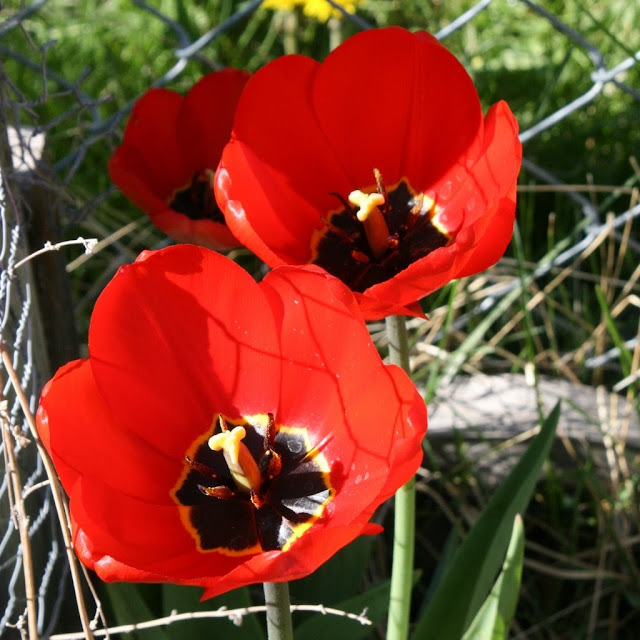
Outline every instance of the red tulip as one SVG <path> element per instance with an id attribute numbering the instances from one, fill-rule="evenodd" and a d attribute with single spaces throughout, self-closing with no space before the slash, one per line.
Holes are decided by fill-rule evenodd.
<path id="1" fill-rule="evenodd" d="M 116 149 L 109 161 L 109 173 L 113 181 L 131 201 L 147 213 L 155 226 L 178 241 L 199 244 L 215 250 L 228 249 L 240 245 L 226 225 L 213 193 L 212 182 L 224 145 L 228 142 L 236 106 L 249 74 L 235 69 L 226 69 L 206 75 L 197 82 L 185 96 L 164 88 L 151 88 L 135 104 L 126 127 L 122 145 Z"/>
<path id="2" fill-rule="evenodd" d="M 375 509 L 414 474 L 422 458 L 421 442 L 426 430 L 426 408 L 421 397 L 402 369 L 381 363 L 352 294 L 343 284 L 318 267 L 284 267 L 270 272 L 259 285 L 236 264 L 216 253 L 189 245 L 179 245 L 144 254 L 132 265 L 121 268 L 97 301 L 89 331 L 89 358 L 64 365 L 44 389 L 37 413 L 38 430 L 70 498 L 74 544 L 79 558 L 105 580 L 162 581 L 204 586 L 206 598 L 254 582 L 291 580 L 305 576 L 358 535 L 379 530 L 368 522 Z"/>
<path id="3" fill-rule="evenodd" d="M 516 121 L 504 101 L 492 106 L 484 119 L 477 93 L 461 63 L 430 35 L 393 27 L 357 33 L 332 52 L 322 64 L 298 54 L 282 57 L 265 66 L 250 79 L 238 105 L 230 143 L 224 149 L 216 179 L 216 196 L 231 230 L 240 241 L 270 265 L 317 263 L 352 288 L 368 320 L 394 313 L 421 313 L 415 302 L 452 280 L 484 270 L 501 258 L 513 233 L 516 181 L 522 159 Z"/>

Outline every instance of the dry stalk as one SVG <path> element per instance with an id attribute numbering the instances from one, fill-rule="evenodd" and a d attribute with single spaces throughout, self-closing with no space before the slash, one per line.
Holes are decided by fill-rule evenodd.
<path id="1" fill-rule="evenodd" d="M 542 184 L 538 185 L 518 185 L 517 190 L 519 193 L 528 192 L 535 192 L 540 193 L 547 192 L 558 193 L 563 192 L 572 193 L 576 192 L 593 193 L 633 194 L 635 187 L 630 187 L 610 185 L 582 184 Z"/>
<path id="2" fill-rule="evenodd" d="M 416 485 L 416 490 L 429 496 L 436 504 L 440 510 L 446 517 L 453 526 L 459 521 L 459 517 L 453 512 L 445 499 L 425 482 L 418 482 Z"/>
<path id="3" fill-rule="evenodd" d="M 530 627 L 524 632 L 517 635 L 511 640 L 525 640 L 532 637 L 537 637 L 536 634 L 543 629 L 547 632 L 550 631 L 550 625 L 561 619 L 586 606 L 591 602 L 592 596 L 586 596 L 550 616 L 544 620 Z M 611 587 L 602 591 L 602 596 L 604 597 L 614 592 L 617 587 Z"/>
<path id="4" fill-rule="evenodd" d="M 559 568 L 551 566 L 549 564 L 526 558 L 524 561 L 525 566 L 539 573 L 552 576 L 561 580 L 590 581 L 600 582 L 604 579 L 609 579 L 616 580 L 624 584 L 629 584 L 630 580 L 627 575 L 607 570 L 599 566 L 595 569 L 587 570 L 576 570 Z M 596 593 L 591 597 L 596 597 Z"/>
<path id="5" fill-rule="evenodd" d="M 575 271 L 579 263 L 581 262 L 594 252 L 611 232 L 612 227 L 605 227 L 587 248 L 577 257 L 573 263 L 565 268 L 546 285 L 542 290 L 538 292 L 529 299 L 526 304 L 526 310 L 531 311 L 543 301 L 555 288 Z M 525 312 L 520 310 L 500 329 L 494 337 L 492 341 L 499 342 L 514 329 L 517 325 L 523 321 Z"/>
<path id="6" fill-rule="evenodd" d="M 223 607 L 214 611 L 203 611 L 183 613 L 173 612 L 168 616 L 143 622 L 117 626 L 108 630 L 98 630 L 93 633 L 97 637 L 102 637 L 110 633 L 116 635 L 165 626 L 182 621 L 198 619 L 226 618 L 236 625 L 240 624 L 244 616 L 255 613 L 263 613 L 267 608 L 263 605 L 258 605 L 230 610 Z M 372 626 L 371 620 L 366 617 L 367 609 L 363 610 L 360 615 L 321 605 L 292 605 L 290 611 L 305 611 L 319 613 L 323 615 L 335 615 L 356 621 L 365 626 Z M 53 634 L 48 640 L 83 640 L 85 636 L 80 632 Z"/>
<path id="7" fill-rule="evenodd" d="M 76 558 L 73 549 L 68 514 L 66 506 L 66 499 L 52 462 L 38 435 L 34 417 L 30 409 L 28 400 L 21 386 L 20 381 L 13 367 L 10 356 L 4 344 L 0 342 L 0 352 L 2 360 L 20 404 L 30 430 L 31 435 L 36 444 L 50 482 L 53 497 L 63 537 L 74 588 L 77 606 L 83 631 L 85 640 L 94 640 L 94 635 L 90 625 L 82 590 L 82 584 Z"/>
<path id="8" fill-rule="evenodd" d="M 618 279 L 620 276 L 624 262 L 633 223 L 633 219 L 629 218 L 625 224 L 622 231 L 618 253 L 615 265 L 611 272 L 611 274 L 614 279 Z M 630 209 L 636 206 L 639 195 L 637 188 L 634 188 L 629 206 Z"/>
<path id="9" fill-rule="evenodd" d="M 609 573 L 604 570 L 607 554 L 604 543 L 600 547 L 598 562 L 598 569 L 596 574 L 593 595 L 590 610 L 587 632 L 587 640 L 593 640 L 598 620 L 598 613 L 602 597 L 602 586 L 603 574 Z M 598 540 L 602 541 L 606 540 L 606 527 L 602 511 L 598 511 Z M 624 584 L 628 579 L 627 575 L 614 578 Z"/>
<path id="10" fill-rule="evenodd" d="M 613 276 L 616 260 L 616 238 L 613 232 L 608 235 L 608 242 L 602 244 L 601 248 L 603 269 L 600 274 L 600 285 L 606 300 L 610 306 L 615 292 L 613 288 L 609 286 L 609 278 Z M 607 222 L 613 230 L 613 221 L 615 217 L 613 213 L 607 214 Z"/>
<path id="11" fill-rule="evenodd" d="M 130 233 L 138 227 L 140 222 L 136 220 L 120 228 L 106 237 L 99 241 L 96 240 L 91 252 L 86 252 L 67 264 L 66 269 L 67 273 L 70 273 L 82 265 L 97 253 Z"/>
<path id="12" fill-rule="evenodd" d="M 596 396 L 598 415 L 606 457 L 609 468 L 609 473 L 611 481 L 611 490 L 614 495 L 618 495 L 620 482 L 619 473 L 619 468 L 613 440 L 611 433 L 611 424 L 609 418 L 609 412 L 606 405 L 607 391 L 603 386 L 596 387 Z"/>
<path id="13" fill-rule="evenodd" d="M 13 435 L 7 411 L 7 403 L 0 390 L 0 416 L 2 439 L 4 449 L 5 465 L 9 478 L 8 492 L 10 503 L 12 507 L 12 517 L 19 534 L 22 553 L 22 560 L 26 602 L 28 635 L 29 640 L 38 640 L 36 590 L 33 572 L 33 564 L 31 548 L 31 542 L 29 536 L 29 519 L 25 511 L 22 484 L 18 465 L 14 450 L 14 443 L 18 440 Z M 2 384 L 0 380 L 0 389 Z"/>

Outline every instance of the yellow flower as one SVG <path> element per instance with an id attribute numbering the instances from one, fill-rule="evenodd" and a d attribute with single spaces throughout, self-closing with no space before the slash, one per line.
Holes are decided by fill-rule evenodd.
<path id="1" fill-rule="evenodd" d="M 317 19 L 322 22 L 326 22 L 332 17 L 341 17 L 343 14 L 326 0 L 264 0 L 262 6 L 269 9 L 284 9 L 291 10 L 298 6 L 302 6 L 304 15 Z M 363 0 L 337 0 L 337 2 L 346 12 L 354 13 L 357 5 L 362 4 Z"/>
<path id="2" fill-rule="evenodd" d="M 304 0 L 263 0 L 262 7 L 275 10 L 283 9 L 288 10 L 292 10 L 296 5 L 301 4 Z"/>
<path id="3" fill-rule="evenodd" d="M 302 0 L 304 14 L 311 17 L 315 17 L 319 21 L 326 22 L 331 17 L 342 17 L 342 12 L 335 8 L 326 0 Z M 344 10 L 350 13 L 354 13 L 357 4 L 361 4 L 363 0 L 340 0 L 338 3 Z"/>

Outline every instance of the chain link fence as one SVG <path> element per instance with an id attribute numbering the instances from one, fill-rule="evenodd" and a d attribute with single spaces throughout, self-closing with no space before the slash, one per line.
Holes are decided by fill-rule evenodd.
<path id="1" fill-rule="evenodd" d="M 259 2 L 214 2 L 218 23 L 208 24 L 200 2 L 197 20 L 169 3 L 125 2 L 79 3 L 96 14 L 89 19 L 59 0 L 16 1 L 0 4 L 0 223 L 0 335 L 3 361 L 0 412 L 4 469 L 0 491 L 0 637 L 47 637 L 55 631 L 63 609 L 75 606 L 69 579 L 71 569 L 47 472 L 36 448 L 30 424 L 42 386 L 59 365 L 84 352 L 75 336 L 84 334 L 93 300 L 121 263 L 130 262 L 144 246 L 159 247 L 164 242 L 145 221 L 124 215 L 112 201 L 117 195 L 106 179 L 106 158 L 117 143 L 132 103 L 149 85 L 178 85 L 197 69 L 225 67 L 233 57 L 218 61 L 216 43 L 235 39 L 242 28 L 253 33 L 236 46 L 277 53 L 283 31 L 264 30 L 282 17 L 269 15 Z M 509 70 L 511 78 L 548 62 L 535 56 L 548 54 L 549 48 L 524 52 L 516 45 L 520 30 L 533 30 L 554 43 L 560 59 L 552 62 L 558 75 L 577 59 L 582 75 L 576 84 L 553 83 L 523 124 L 521 136 L 525 150 L 523 191 L 561 193 L 576 213 L 575 231 L 549 259 L 536 264 L 530 277 L 542 287 L 546 277 L 569 264 L 605 232 L 623 244 L 631 262 L 640 263 L 640 241 L 629 232 L 631 221 L 640 215 L 640 205 L 633 191 L 640 175 L 635 164 L 628 181 L 616 189 L 597 184 L 574 186 L 587 176 L 545 161 L 544 144 L 574 131 L 576 114 L 596 120 L 607 101 L 622 105 L 614 118 L 640 123 L 640 52 L 626 35 L 611 34 L 598 24 L 597 17 L 562 10 L 564 3 L 537 3 L 530 0 L 484 0 L 476 3 L 461 3 L 457 17 L 410 24 L 433 31 L 480 76 L 495 64 Z M 86 29 L 87 20 L 115 19 L 118 7 L 126 4 L 143 29 L 163 34 L 164 54 L 148 70 L 131 68 L 129 73 L 142 75 L 138 86 L 115 106 L 108 85 L 98 92 L 88 90 L 91 67 L 67 78 L 50 60 L 62 41 L 51 21 L 51 9 L 58 11 L 69 28 Z M 461 327 L 474 315 L 486 314 L 523 286 L 521 277 L 501 278 L 477 307 L 455 319 Z M 615 139 L 616 123 L 608 140 L 588 132 L 578 143 L 587 157 L 595 145 L 633 157 L 639 140 Z M 371 27 L 383 10 L 391 17 L 390 3 L 372 1 L 361 17 L 343 15 L 340 28 L 347 32 Z M 587 370 L 616 361 L 620 345 L 582 359 Z M 102 163 L 102 178 L 89 185 L 78 184 L 88 167 Z M 487 57 L 481 58 L 483 29 L 490 22 L 492 34 L 505 36 L 486 43 Z M 90 598 L 86 609 L 101 628 L 99 605 Z M 627 349 L 634 350 L 639 338 L 632 334 L 620 336 Z M 626 380 L 619 375 L 617 390 L 624 390 L 637 379 L 637 371 Z M 621 12 L 635 12 L 635 25 L 640 19 L 640 11 L 621 1 Z M 39 95 L 24 91 L 24 82 L 40 85 Z M 124 56 L 131 41 L 109 55 Z M 440 3 L 432 2 L 430 16 L 437 16 Z M 605 193 L 606 201 L 597 201 L 592 194 Z M 116 31 L 121 27 L 115 20 L 106 27 Z M 506 85 L 499 88 L 509 94 L 516 90 Z M 76 590 L 87 594 L 87 585 Z"/>

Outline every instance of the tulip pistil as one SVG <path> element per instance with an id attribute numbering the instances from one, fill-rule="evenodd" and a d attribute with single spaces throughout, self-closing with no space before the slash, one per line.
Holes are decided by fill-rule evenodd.
<path id="1" fill-rule="evenodd" d="M 246 435 L 246 429 L 241 426 L 237 426 L 230 430 L 224 430 L 209 438 L 208 445 L 212 451 L 222 451 L 226 463 L 238 489 L 245 492 L 258 492 L 261 484 L 261 474 L 256 462 L 246 446 L 242 441 Z"/>
<path id="2" fill-rule="evenodd" d="M 350 193 L 348 197 L 349 203 L 357 207 L 356 218 L 363 223 L 367 239 L 372 253 L 375 258 L 379 258 L 389 249 L 389 230 L 383 214 L 379 207 L 385 205 L 385 199 L 383 195 L 379 193 L 366 194 L 359 190 L 355 190 Z"/>

